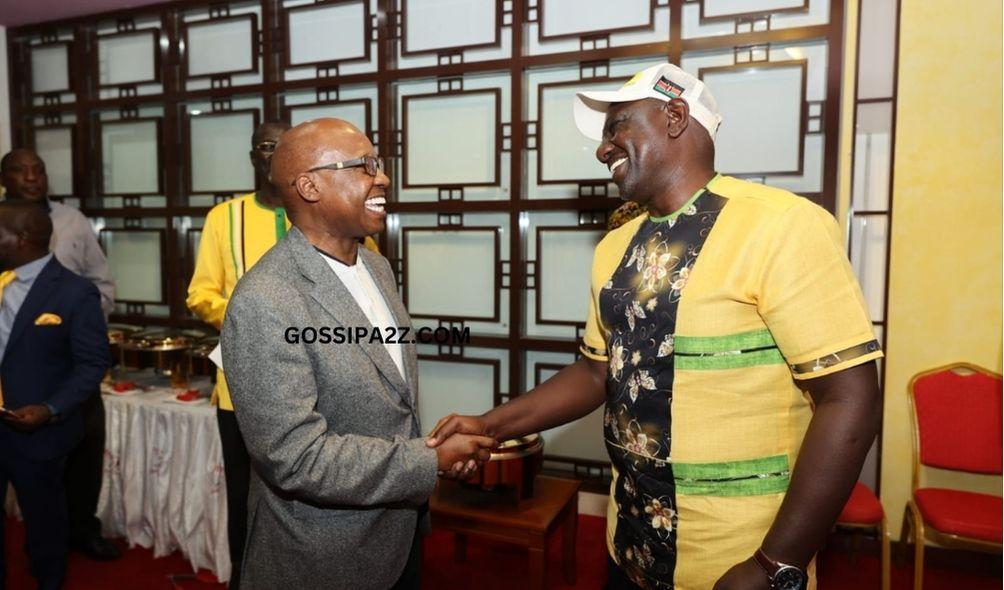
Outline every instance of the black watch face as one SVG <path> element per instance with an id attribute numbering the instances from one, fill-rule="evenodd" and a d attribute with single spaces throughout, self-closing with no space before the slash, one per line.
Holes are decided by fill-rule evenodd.
<path id="1" fill-rule="evenodd" d="M 772 588 L 776 590 L 804 590 L 807 576 L 800 570 L 793 567 L 783 567 L 774 575 Z"/>

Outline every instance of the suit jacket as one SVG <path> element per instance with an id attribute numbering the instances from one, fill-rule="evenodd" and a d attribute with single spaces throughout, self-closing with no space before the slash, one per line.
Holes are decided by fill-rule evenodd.
<path id="1" fill-rule="evenodd" d="M 241 581 L 244 590 L 286 588 L 301 590 L 314 588 L 387 589 L 402 573 L 413 540 L 420 510 L 433 490 L 437 479 L 437 454 L 424 445 L 417 414 L 417 360 L 414 347 L 404 348 L 405 380 L 381 343 L 288 343 L 287 328 L 371 326 L 365 315 L 328 265 L 298 229 L 294 228 L 240 280 L 228 305 L 221 338 L 225 371 L 240 428 L 253 464 L 248 505 L 248 532 Z M 399 297 L 391 268 L 384 257 L 359 247 L 358 256 L 366 264 L 399 326 L 410 326 L 410 319 Z"/>
<path id="2" fill-rule="evenodd" d="M 16 409 L 25 405 L 48 403 L 55 407 L 59 414 L 58 419 L 29 434 L 17 431 L 0 420 L 0 452 L 8 452 L 31 459 L 48 460 L 67 454 L 83 437 L 83 423 L 79 410 L 81 403 L 96 393 L 109 364 L 109 343 L 99 292 L 92 282 L 69 271 L 53 257 L 36 278 L 16 316 L 0 368 L 5 408 Z M 35 323 L 43 313 L 58 316 L 59 323 Z"/>

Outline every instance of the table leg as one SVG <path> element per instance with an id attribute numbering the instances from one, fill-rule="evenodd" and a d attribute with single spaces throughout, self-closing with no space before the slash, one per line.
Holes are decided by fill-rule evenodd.
<path id="1" fill-rule="evenodd" d="M 566 582 L 570 584 L 575 584 L 576 580 L 576 544 L 577 522 L 578 511 L 577 508 L 577 498 L 573 498 L 567 511 L 562 527 L 563 563 L 564 577 Z"/>
<path id="2" fill-rule="evenodd" d="M 460 533 L 455 533 L 454 550 L 454 561 L 460 563 L 466 561 L 467 535 Z"/>
<path id="3" fill-rule="evenodd" d="M 529 549 L 529 566 L 530 586 L 531 590 L 544 590 L 546 583 L 547 547 L 547 534 L 535 535 L 531 537 Z"/>

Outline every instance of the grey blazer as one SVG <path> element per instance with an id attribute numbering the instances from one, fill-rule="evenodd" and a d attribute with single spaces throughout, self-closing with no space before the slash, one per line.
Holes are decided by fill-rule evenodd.
<path id="1" fill-rule="evenodd" d="M 371 326 L 365 315 L 332 270 L 299 230 L 294 228 L 239 281 L 227 309 L 221 339 L 226 376 L 239 424 L 253 465 L 248 503 L 248 533 L 241 579 L 244 590 L 306 590 L 315 588 L 386 589 L 401 576 L 414 537 L 420 509 L 433 491 L 437 477 L 437 453 L 425 446 L 417 414 L 417 361 L 414 346 L 404 347 L 405 380 L 382 344 L 288 343 L 286 329 Z M 375 280 L 399 326 L 411 326 L 387 260 L 360 247 L 359 255 Z"/>

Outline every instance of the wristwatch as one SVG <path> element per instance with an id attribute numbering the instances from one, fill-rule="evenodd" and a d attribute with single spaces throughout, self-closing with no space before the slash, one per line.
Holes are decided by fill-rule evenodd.
<path id="1" fill-rule="evenodd" d="M 775 561 L 768 557 L 762 550 L 758 548 L 754 555 L 754 559 L 767 575 L 771 585 L 771 590 L 805 590 L 808 578 L 806 572 L 798 567 Z"/>

